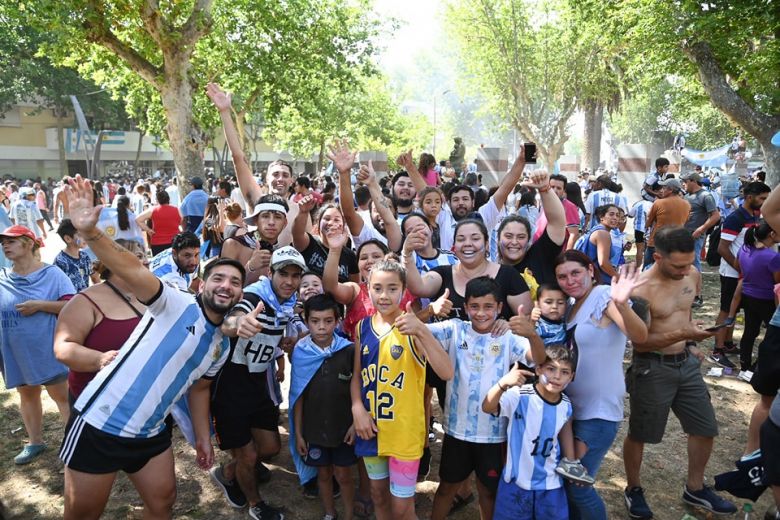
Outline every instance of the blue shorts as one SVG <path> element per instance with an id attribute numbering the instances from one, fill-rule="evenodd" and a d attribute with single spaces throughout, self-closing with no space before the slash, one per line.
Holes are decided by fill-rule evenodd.
<path id="1" fill-rule="evenodd" d="M 514 483 L 507 483 L 502 477 L 499 483 L 495 506 L 493 520 L 568 520 L 569 516 L 566 493 L 563 487 L 550 490 L 539 490 L 533 491 L 522 489 Z"/>
<path id="2" fill-rule="evenodd" d="M 317 467 L 333 466 L 346 467 L 353 466 L 358 462 L 354 452 L 354 447 L 344 443 L 337 447 L 324 447 L 314 444 L 308 444 L 308 450 L 307 455 L 303 460 L 306 465 Z"/>

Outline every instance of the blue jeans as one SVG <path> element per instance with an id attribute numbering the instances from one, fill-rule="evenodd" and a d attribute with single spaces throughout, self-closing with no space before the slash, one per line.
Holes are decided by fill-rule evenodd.
<path id="1" fill-rule="evenodd" d="M 589 419 L 587 420 L 575 420 L 573 424 L 574 437 L 587 445 L 588 451 L 581 460 L 591 476 L 595 478 L 604 458 L 614 441 L 621 423 L 599 419 Z M 607 520 L 606 506 L 594 486 L 582 486 L 572 485 L 566 482 L 566 488 L 569 505 L 570 519 L 575 520 Z"/>
<path id="2" fill-rule="evenodd" d="M 646 270 L 654 264 L 654 260 L 653 255 L 655 251 L 655 247 L 648 246 L 646 245 L 644 253 L 643 266 L 642 270 Z"/>
<path id="3" fill-rule="evenodd" d="M 694 266 L 700 273 L 701 271 L 701 252 L 705 242 L 706 238 L 706 234 L 703 234 L 702 236 L 695 240 L 695 244 L 694 253 L 695 253 Z"/>

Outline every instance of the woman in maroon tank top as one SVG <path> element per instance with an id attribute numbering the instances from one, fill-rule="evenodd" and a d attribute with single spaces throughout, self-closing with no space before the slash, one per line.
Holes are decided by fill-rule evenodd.
<path id="1" fill-rule="evenodd" d="M 72 405 L 86 386 L 94 377 L 98 371 L 113 361 L 121 347 L 132 333 L 145 311 L 145 306 L 137 300 L 132 291 L 132 284 L 118 277 L 99 264 L 97 270 L 104 282 L 91 286 L 74 296 L 62 310 L 59 315 L 54 338 L 54 352 L 58 360 L 70 368 L 68 377 L 69 397 Z M 116 242 L 135 254 L 143 262 L 147 262 L 144 248 L 137 242 L 117 238 Z"/>

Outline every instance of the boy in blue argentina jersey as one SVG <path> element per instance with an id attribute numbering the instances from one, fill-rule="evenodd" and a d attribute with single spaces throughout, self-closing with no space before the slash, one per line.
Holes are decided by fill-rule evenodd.
<path id="1" fill-rule="evenodd" d="M 564 520 L 569 519 L 567 500 L 561 477 L 556 472 L 556 466 L 561 450 L 557 437 L 566 423 L 570 423 L 572 415 L 572 405 L 562 392 L 574 375 L 574 363 L 566 347 L 557 346 L 547 349 L 547 359 L 535 369 L 539 379 L 535 384 L 524 384 L 532 374 L 516 365 L 489 390 L 482 404 L 483 411 L 508 420 L 506 464 L 498 488 L 494 520 L 523 520 L 527 519 Z"/>
<path id="2" fill-rule="evenodd" d="M 448 353 L 454 367 L 454 378 L 447 383 L 445 401 L 442 406 L 445 435 L 443 443 L 440 467 L 440 484 L 434 499 L 432 519 L 441 520 L 449 513 L 455 495 L 462 482 L 467 480 L 472 471 L 476 473 L 481 518 L 492 518 L 495 498 L 504 457 L 504 444 L 506 440 L 506 420 L 481 412 L 481 402 L 484 395 L 516 362 L 533 365 L 545 359 L 544 346 L 532 326 L 527 327 L 530 340 L 509 332 L 494 338 L 490 332 L 501 311 L 502 300 L 497 282 L 484 275 L 468 282 L 465 291 L 466 312 L 470 318 L 469 322 L 454 319 L 427 325 L 432 333 Z"/>
<path id="3" fill-rule="evenodd" d="M 101 370 L 83 391 L 74 406 L 60 453 L 65 466 L 65 520 L 98 519 L 105 507 L 117 472 L 125 470 L 144 502 L 144 518 L 171 518 L 176 492 L 170 426 L 165 423 L 175 402 L 189 390 L 189 403 L 195 435 L 197 462 L 202 469 L 209 469 L 214 459 L 208 416 L 211 380 L 227 358 L 227 340 L 219 329 L 225 314 L 241 297 L 245 273 L 243 266 L 234 260 L 221 259 L 211 264 L 204 274 L 203 290 L 197 297 L 160 282 L 134 255 L 111 240 L 96 226 L 101 208 L 92 204 L 92 185 L 78 176 L 66 187 L 72 223 L 105 266 L 118 276 L 133 281 L 134 296 L 147 305 L 147 313 L 112 362 Z"/>

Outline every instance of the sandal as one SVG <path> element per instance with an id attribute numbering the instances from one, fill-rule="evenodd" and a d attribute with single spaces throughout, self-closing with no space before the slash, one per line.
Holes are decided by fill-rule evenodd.
<path id="1" fill-rule="evenodd" d="M 456 512 L 465 508 L 469 504 L 475 500 L 474 493 L 469 493 L 468 497 L 462 497 L 456 494 L 453 500 L 453 504 L 448 514 L 452 514 Z"/>
<path id="2" fill-rule="evenodd" d="M 372 500 L 369 498 L 364 498 L 357 495 L 356 496 L 353 503 L 354 511 L 354 516 L 361 518 L 369 518 L 374 512 L 374 506 Z"/>

